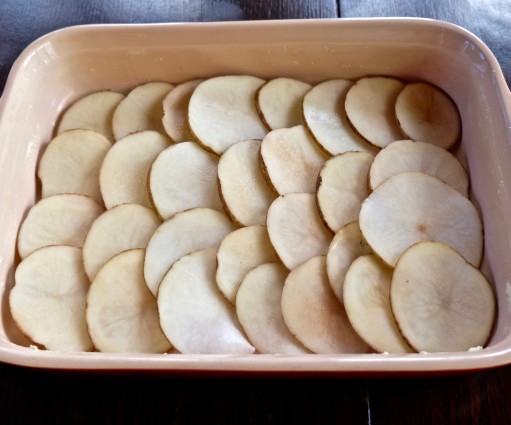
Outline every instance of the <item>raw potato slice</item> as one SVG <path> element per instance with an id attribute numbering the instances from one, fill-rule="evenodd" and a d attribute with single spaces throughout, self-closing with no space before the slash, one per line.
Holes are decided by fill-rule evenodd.
<path id="1" fill-rule="evenodd" d="M 396 120 L 395 113 L 395 104 L 397 96 L 405 85 L 397 79 L 389 77 L 366 77 L 358 80 L 349 90 L 346 96 L 345 105 L 346 113 L 349 121 L 354 128 L 365 140 L 378 147 L 383 147 L 394 141 L 403 139 L 403 135 Z"/>
<path id="2" fill-rule="evenodd" d="M 466 262 L 464 258 L 448 246 L 442 243 L 426 241 L 416 244 L 405 251 L 398 260 L 392 279 L 390 293 L 393 311 L 402 334 L 416 350 L 428 352 L 465 351 L 471 348 L 485 346 L 491 334 L 496 312 L 495 297 L 491 286 L 481 272 Z"/>
<path id="3" fill-rule="evenodd" d="M 271 242 L 276 251 L 278 256 L 285 266 L 291 270 L 312 257 L 326 254 L 330 243 L 332 239 L 332 235 L 324 225 L 321 220 L 317 209 L 314 195 L 305 193 L 293 193 L 278 197 L 272 204 L 268 212 L 267 227 Z"/>
<path id="4" fill-rule="evenodd" d="M 292 271 L 286 279 L 282 295 L 282 311 L 285 322 L 289 329 L 296 337 L 300 341 L 313 352 L 320 354 L 347 353 L 365 353 L 369 351 L 369 347 L 354 331 L 347 317 L 346 313 L 330 288 L 326 272 L 325 256 L 319 256 L 310 259 Z"/>
<path id="5" fill-rule="evenodd" d="M 197 85 L 204 81 L 202 78 L 185 82 L 178 85 L 171 90 L 163 100 L 163 114 L 162 123 L 166 132 L 175 143 L 194 140 L 188 128 L 187 117 L 189 103 L 191 96 Z"/>
<path id="6" fill-rule="evenodd" d="M 327 225 L 333 232 L 337 232 L 343 226 L 353 221 L 358 219 L 360 208 L 363 201 L 369 194 L 368 181 L 369 170 L 373 161 L 374 157 L 371 153 L 365 152 L 346 152 L 332 158 L 327 161 L 321 170 L 318 181 L 317 198 L 319 211 L 323 219 Z"/>
<path id="7" fill-rule="evenodd" d="M 261 145 L 261 158 L 263 162 L 263 166 L 269 181 L 279 195 L 296 192 L 309 193 L 315 193 L 318 175 L 328 157 L 317 145 L 303 125 L 293 127 L 274 130 L 267 134 L 264 138 Z"/>
<path id="8" fill-rule="evenodd" d="M 236 310 L 238 319 L 249 339 L 259 353 L 266 354 L 301 354 L 310 353 L 290 332 L 286 325 L 282 314 L 281 301 L 284 283 L 288 273 L 284 266 L 279 263 L 267 263 L 259 266 L 247 273 L 240 286 L 236 296 Z"/>
<path id="9" fill-rule="evenodd" d="M 75 129 L 67 131 L 55 137 L 48 145 L 41 158 L 38 169 L 38 176 L 42 184 L 42 198 L 61 193 L 72 193 L 85 195 L 94 199 L 99 203 L 103 203 L 99 182 L 99 174 L 101 165 L 105 156 L 111 147 L 111 143 L 102 135 L 90 130 Z"/>
<path id="10" fill-rule="evenodd" d="M 461 120 L 459 112 L 455 103 L 446 93 L 439 88 L 431 84 L 423 82 L 408 83 L 397 97 L 395 105 L 395 115 L 402 130 L 410 139 L 418 140 L 448 149 L 458 141 L 461 133 Z"/>
<path id="11" fill-rule="evenodd" d="M 341 303 L 343 303 L 343 286 L 346 273 L 349 267 L 356 258 L 371 253 L 371 249 L 365 240 L 360 230 L 358 221 L 354 221 L 346 225 L 339 230 L 333 238 L 328 250 L 326 261 L 327 272 L 330 284 L 335 294 Z"/>
<path id="12" fill-rule="evenodd" d="M 472 264 L 477 267 L 481 261 L 483 244 L 482 224 L 477 210 L 469 200 L 454 189 L 436 178 L 420 172 L 409 172 L 398 174 L 388 179 L 372 192 L 362 205 L 359 218 L 360 228 L 365 238 L 375 253 L 391 266 L 395 266 L 397 259 L 406 248 L 420 241 L 432 240 L 446 243 L 462 255 Z"/>
<path id="13" fill-rule="evenodd" d="M 147 245 L 144 266 L 144 277 L 151 292 L 156 295 L 158 288 L 163 277 L 173 263 L 183 256 L 197 250 L 208 248 L 217 248 L 225 236 L 236 228 L 234 226 L 225 214 L 216 210 L 205 208 L 195 208 L 177 214 L 159 226 L 151 237 Z"/>
<path id="14" fill-rule="evenodd" d="M 335 79 L 323 82 L 313 87 L 305 96 L 303 100 L 303 113 L 306 125 L 312 134 L 317 143 L 329 154 L 334 155 L 349 151 L 375 151 L 374 147 L 369 144 L 353 131 L 347 119 L 344 105 L 347 92 L 353 84 L 352 81 L 341 79 Z"/>
<path id="15" fill-rule="evenodd" d="M 398 328 L 392 312 L 390 301 L 390 285 L 393 271 L 374 255 L 369 253 L 354 260 L 347 272 L 344 284 L 344 305 L 349 319 L 353 327 L 360 337 L 366 341 L 372 348 L 379 352 L 394 353 L 405 353 L 414 351 L 403 338 Z M 423 326 L 428 326 L 426 321 Z"/>
<path id="16" fill-rule="evenodd" d="M 73 129 L 86 129 L 94 131 L 101 134 L 111 142 L 115 142 L 112 127 L 112 120 L 114 111 L 118 105 L 125 97 L 123 94 L 111 91 L 99 91 L 87 95 L 73 103 L 62 115 L 60 123 L 58 127 L 57 134 Z"/>
<path id="17" fill-rule="evenodd" d="M 46 349 L 67 352 L 90 351 L 94 348 L 86 326 L 85 313 L 87 292 L 89 288 L 89 282 L 83 268 L 80 248 L 65 246 L 51 246 L 41 248 L 26 257 L 18 266 L 15 273 L 15 285 L 9 296 L 9 305 L 13 318 L 23 333 L 39 344 L 43 345 Z"/>
<path id="18" fill-rule="evenodd" d="M 281 128 L 286 128 L 304 124 L 302 114 L 302 104 L 304 95 L 313 87 L 309 84 L 295 79 L 282 77 L 273 79 L 267 82 L 261 87 L 257 93 L 257 107 L 265 123 L 270 130 Z"/>
<path id="19" fill-rule="evenodd" d="M 210 248 L 191 253 L 178 260 L 170 269 L 162 281 L 157 299 L 161 325 L 166 336 L 179 351 L 184 354 L 252 354 L 256 349 L 248 342 L 241 329 L 233 306 L 229 304 L 218 290 L 215 281 L 216 259 L 216 248 Z"/>
<path id="20" fill-rule="evenodd" d="M 204 207 L 222 210 L 217 178 L 218 162 L 218 157 L 206 151 L 193 142 L 183 142 L 166 149 L 158 155 L 151 167 L 149 174 L 149 190 L 152 203 L 162 219 L 167 219 L 178 212 L 197 207 Z"/>
<path id="21" fill-rule="evenodd" d="M 263 176 L 259 164 L 260 140 L 249 140 L 234 143 L 221 155 L 218 165 L 218 177 L 221 197 L 226 211 L 234 222 L 242 226 L 265 224 L 268 208 L 276 197 Z"/>
<path id="22" fill-rule="evenodd" d="M 222 241 L 218 247 L 216 281 L 220 290 L 229 301 L 234 304 L 238 288 L 247 272 L 259 265 L 270 262 L 278 261 L 274 250 L 269 239 L 266 226 L 260 225 L 255 225 L 235 230 L 227 235 Z"/>
<path id="23" fill-rule="evenodd" d="M 112 120 L 112 126 L 115 139 L 118 140 L 132 133 L 148 130 L 152 130 L 164 133 L 162 121 L 163 113 L 163 100 L 165 97 L 174 86 L 165 82 L 149 82 L 138 86 L 132 89 L 128 94 L 118 105 L 114 112 Z"/>
<path id="24" fill-rule="evenodd" d="M 121 204 L 105 212 L 93 222 L 88 233 L 83 246 L 83 257 L 85 269 L 90 280 L 93 280 L 99 270 L 110 258 L 123 251 L 136 248 L 145 248 L 150 238 L 161 222 L 154 212 L 149 208 L 136 204 Z"/>
<path id="25" fill-rule="evenodd" d="M 92 223 L 104 210 L 102 206 L 92 199 L 83 195 L 73 194 L 58 194 L 40 200 L 31 208 L 26 218 L 20 226 L 17 243 L 18 253 L 22 259 L 38 248 L 51 245 L 67 245 L 81 247 Z"/>
<path id="26" fill-rule="evenodd" d="M 164 135 L 155 131 L 147 130 L 129 135 L 117 141 L 106 155 L 102 164 L 99 178 L 101 191 L 105 204 L 108 209 L 123 203 L 136 203 L 147 207 L 151 207 L 147 186 L 147 177 L 152 163 L 163 150 L 169 146 L 170 140 Z"/>
<path id="27" fill-rule="evenodd" d="M 451 186 L 463 195 L 468 196 L 469 179 L 465 170 L 456 157 L 446 150 L 428 143 L 409 140 L 402 140 L 391 143 L 379 152 L 376 156 L 371 167 L 369 175 L 369 181 L 372 191 L 384 181 L 393 175 L 403 172 L 414 171 L 422 172 L 436 177 Z"/>
<path id="28" fill-rule="evenodd" d="M 249 75 L 228 75 L 208 79 L 197 86 L 191 97 L 188 110 L 188 122 L 193 135 L 202 145 L 219 155 L 223 153 L 230 145 L 238 141 L 250 139 L 262 139 L 267 132 L 265 127 L 258 115 L 255 103 L 255 97 L 258 89 L 264 84 L 265 80 Z"/>
<path id="29" fill-rule="evenodd" d="M 109 260 L 99 271 L 91 285 L 88 295 L 86 317 L 90 334 L 96 348 L 103 352 L 132 353 L 165 353 L 172 347 L 162 331 L 159 322 L 159 316 L 156 300 L 146 286 L 143 277 L 144 249 L 132 249 L 120 253 Z"/>

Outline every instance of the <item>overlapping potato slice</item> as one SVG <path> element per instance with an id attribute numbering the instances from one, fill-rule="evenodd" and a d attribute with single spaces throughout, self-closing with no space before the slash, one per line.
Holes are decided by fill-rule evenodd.
<path id="1" fill-rule="evenodd" d="M 196 251 L 182 257 L 168 271 L 162 281 L 158 293 L 157 300 L 161 326 L 165 334 L 178 351 L 185 354 L 250 354 L 255 351 L 254 347 L 248 342 L 237 319 L 234 307 L 223 297 L 215 283 L 216 259 L 216 248 L 209 248 L 202 250 Z"/>
<path id="2" fill-rule="evenodd" d="M 223 153 L 230 145 L 238 141 L 250 139 L 262 139 L 267 131 L 258 114 L 255 103 L 255 97 L 258 90 L 266 81 L 251 75 L 227 75 L 208 79 L 197 86 L 191 97 L 188 110 L 188 122 L 193 135 L 202 145 L 219 155 Z"/>
<path id="3" fill-rule="evenodd" d="M 101 167 L 99 179 L 102 196 L 106 207 L 110 208 L 125 203 L 136 203 L 147 207 L 151 207 L 147 186 L 147 178 L 150 167 L 160 152 L 169 146 L 170 141 L 167 136 L 153 130 L 147 130 L 128 135 L 117 141 L 106 155 Z"/>
<path id="4" fill-rule="evenodd" d="M 49 245 L 67 245 L 81 247 L 92 223 L 104 210 L 97 202 L 87 196 L 75 194 L 57 194 L 42 199 L 33 206 L 22 223 L 18 234 L 17 247 L 19 255 L 22 259 L 37 249 Z"/>
<path id="5" fill-rule="evenodd" d="M 496 313 L 496 305 L 494 293 L 489 283 L 480 271 L 471 265 L 460 255 L 449 246 L 438 242 L 425 241 L 416 244 L 409 248 L 402 254 L 397 262 L 392 278 L 390 293 L 392 308 L 400 330 L 409 343 L 418 351 L 430 352 L 461 351 L 484 346 L 490 337 Z"/>
<path id="6" fill-rule="evenodd" d="M 87 328 L 85 319 L 86 299 L 89 283 L 82 264 L 81 248 L 55 245 L 41 248 L 28 255 L 18 266 L 15 273 L 15 285 L 9 294 L 9 306 L 14 320 L 22 331 L 35 342 L 42 345 L 47 349 L 67 352 L 90 351 L 93 347 Z"/>
<path id="7" fill-rule="evenodd" d="M 146 353 L 162 353 L 170 350 L 171 346 L 162 331 L 159 322 L 159 316 L 156 300 L 150 292 L 144 282 L 143 273 L 144 249 L 131 249 L 120 253 L 109 260 L 99 271 L 91 284 L 87 298 L 86 320 L 90 334 L 96 348 L 103 352 Z"/>

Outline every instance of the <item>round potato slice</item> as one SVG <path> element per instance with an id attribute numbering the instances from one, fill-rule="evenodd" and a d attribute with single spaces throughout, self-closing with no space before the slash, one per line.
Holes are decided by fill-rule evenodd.
<path id="1" fill-rule="evenodd" d="M 213 152 L 220 155 L 232 144 L 239 141 L 250 139 L 262 139 L 267 131 L 257 112 L 255 101 L 256 92 L 266 82 L 259 78 L 248 75 L 227 75 L 208 79 L 197 86 L 191 97 L 188 110 L 188 122 L 193 135 L 200 143 Z"/>
<path id="2" fill-rule="evenodd" d="M 420 172 L 409 172 L 398 174 L 390 178 L 376 188 L 362 204 L 359 219 L 360 228 L 365 238 L 375 253 L 391 266 L 395 266 L 397 259 L 406 248 L 420 241 L 432 240 L 446 243 L 456 250 L 472 264 L 477 267 L 481 261 L 483 244 L 482 224 L 477 210 L 469 200 L 454 189 L 436 178 Z"/>
<path id="3" fill-rule="evenodd" d="M 235 305 L 238 319 L 249 339 L 260 354 L 303 354 L 309 352 L 290 332 L 284 321 L 281 305 L 283 286 L 288 273 L 284 266 L 279 263 L 266 263 L 256 267 L 246 274 L 237 292 Z"/>
<path id="4" fill-rule="evenodd" d="M 163 279 L 159 290 L 157 299 L 161 325 L 166 336 L 181 353 L 188 354 L 250 354 L 255 351 L 254 347 L 248 342 L 238 322 L 234 308 L 222 295 L 215 284 L 216 258 L 216 249 L 210 248 L 191 253 L 178 260 L 170 269 Z"/>
<path id="5" fill-rule="evenodd" d="M 38 249 L 25 258 L 18 266 L 15 273 L 15 285 L 9 294 L 9 306 L 14 320 L 23 332 L 35 342 L 50 350 L 69 352 L 90 351 L 94 348 L 86 326 L 85 313 L 87 292 L 89 288 L 89 282 L 83 268 L 82 261 L 81 248 L 66 246 L 50 246 Z"/>
<path id="6" fill-rule="evenodd" d="M 159 322 L 159 316 L 156 300 L 146 286 L 143 277 L 144 249 L 132 249 L 120 253 L 112 258 L 101 268 L 90 286 L 87 301 L 86 319 L 91 337 L 97 349 L 103 352 L 132 353 L 163 353 L 170 350 L 171 346 L 162 331 Z"/>
<path id="7" fill-rule="evenodd" d="M 17 245 L 18 253 L 22 259 L 38 248 L 51 245 L 68 245 L 78 247 L 82 247 L 86 236 L 93 221 L 104 211 L 103 207 L 91 198 L 83 195 L 73 194 L 58 194 L 41 199 L 31 208 L 26 218 L 21 225 L 18 235 Z"/>
<path id="8" fill-rule="evenodd" d="M 485 346 L 491 334 L 495 317 L 496 306 L 495 297 L 491 286 L 481 272 L 471 265 L 460 255 L 450 247 L 442 243 L 425 241 L 416 244 L 406 250 L 400 257 L 396 265 L 392 278 L 390 293 L 392 308 L 400 330 L 409 343 L 418 351 L 432 352 L 465 351 L 471 348 Z"/>
<path id="9" fill-rule="evenodd" d="M 313 352 L 320 354 L 347 353 L 365 353 L 369 351 L 369 347 L 354 331 L 348 319 L 344 310 L 332 291 L 327 279 L 325 257 L 319 256 L 310 259 L 290 272 L 285 282 L 281 301 L 283 317 L 289 329 L 297 339 Z"/>

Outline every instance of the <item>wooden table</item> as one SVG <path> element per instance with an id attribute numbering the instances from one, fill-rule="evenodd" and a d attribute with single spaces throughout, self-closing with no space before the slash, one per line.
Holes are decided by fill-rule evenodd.
<path id="1" fill-rule="evenodd" d="M 175 377 L 138 374 L 72 373 L 35 370 L 0 363 L 0 424 L 98 424 L 160 423 L 193 424 L 221 423 L 226 424 L 286 424 L 301 423 L 314 424 L 335 423 L 360 424 L 511 424 L 511 366 L 484 371 L 440 377 L 405 377 L 267 378 L 224 378 L 196 375 L 192 377 Z M 60 0 L 1 0 L 0 5 L 0 93 L 12 63 L 29 42 L 49 31 L 74 24 L 148 22 L 242 20 L 265 19 L 398 16 L 415 16 L 441 19 L 461 25 L 475 33 L 493 50 L 504 71 L 507 81 L 511 83 L 511 5 L 509 0 L 300 0 L 275 1 L 233 0 L 156 0 L 148 2 L 132 0 Z"/>

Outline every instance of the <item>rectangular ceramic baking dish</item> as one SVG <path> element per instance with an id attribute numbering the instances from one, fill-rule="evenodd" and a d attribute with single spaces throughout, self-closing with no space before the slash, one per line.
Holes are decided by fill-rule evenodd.
<path id="1" fill-rule="evenodd" d="M 100 25 L 72 27 L 51 33 L 34 42 L 21 55 L 12 68 L 0 104 L 0 354 L 0 361 L 33 367 L 63 369 L 209 371 L 226 372 L 405 372 L 458 371 L 488 368 L 511 362 L 511 218 L 511 97 L 499 65 L 491 51 L 478 38 L 461 28 L 444 22 L 411 18 L 365 19 L 128 25 Z M 463 121 L 462 141 L 457 154 L 468 168 L 471 179 L 471 197 L 482 214 L 485 231 L 484 272 L 494 285 L 498 299 L 498 316 L 492 337 L 487 347 L 481 350 L 457 353 L 391 355 L 387 354 L 345 355 L 261 355 L 235 356 L 221 355 L 64 353 L 33 349 L 16 328 L 8 308 L 8 294 L 14 283 L 14 271 L 18 261 L 15 244 L 20 223 L 39 195 L 35 172 L 42 147 L 50 140 L 58 116 L 71 102 L 92 91 L 106 89 L 126 92 L 137 84 L 153 80 L 176 82 L 224 74 L 251 74 L 267 79 L 279 76 L 293 77 L 313 83 L 332 78 L 354 79 L 367 75 L 390 75 L 408 80 L 427 80 L 445 90 L 457 102 Z"/>

